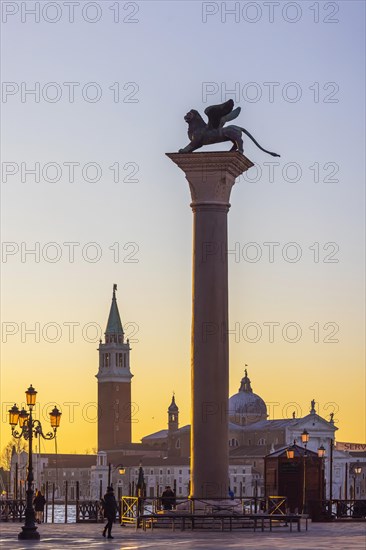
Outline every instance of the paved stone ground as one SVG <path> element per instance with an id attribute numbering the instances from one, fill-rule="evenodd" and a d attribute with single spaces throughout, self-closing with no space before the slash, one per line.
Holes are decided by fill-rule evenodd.
<path id="1" fill-rule="evenodd" d="M 17 536 L 20 529 L 20 523 L 0 523 L 0 548 L 5 550 L 26 550 L 38 548 L 42 550 L 56 550 L 64 548 L 79 549 L 138 550 L 228 550 L 232 549 L 273 550 L 279 549 L 302 550 L 366 550 L 366 522 L 353 523 L 323 523 L 309 524 L 309 531 L 291 532 L 276 528 L 271 532 L 258 532 L 254 533 L 250 531 L 220 532 L 216 531 L 177 531 L 173 532 L 169 529 L 157 529 L 152 532 L 149 530 L 145 532 L 128 527 L 123 528 L 116 524 L 113 530 L 114 540 L 106 540 L 101 536 L 102 524 L 57 524 L 40 525 L 39 530 L 41 537 L 41 542 L 23 541 L 18 541 Z"/>

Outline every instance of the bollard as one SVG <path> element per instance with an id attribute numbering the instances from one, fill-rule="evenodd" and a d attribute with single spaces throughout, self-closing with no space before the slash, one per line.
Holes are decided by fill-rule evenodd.
<path id="1" fill-rule="evenodd" d="M 64 522 L 67 523 L 67 514 L 68 496 L 68 481 L 65 481 L 65 518 Z"/>
<path id="2" fill-rule="evenodd" d="M 48 487 L 49 483 L 50 482 L 46 481 L 45 496 L 46 500 L 45 511 L 45 515 L 44 522 L 47 523 L 48 521 L 48 497 L 49 499 L 48 492 Z"/>
<path id="3" fill-rule="evenodd" d="M 52 518 L 52 523 L 54 523 L 54 518 L 55 500 L 55 484 L 53 481 L 52 486 L 52 508 L 51 515 L 52 513 L 51 520 Z"/>

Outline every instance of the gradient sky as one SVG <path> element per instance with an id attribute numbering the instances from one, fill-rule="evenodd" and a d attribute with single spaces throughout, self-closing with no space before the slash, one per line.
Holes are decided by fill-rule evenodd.
<path id="1" fill-rule="evenodd" d="M 98 16 L 96 8 L 80 1 L 71 24 L 63 2 L 41 14 L 39 23 L 21 10 L 21 4 L 34 8 L 34 2 L 2 2 L 3 10 L 19 12 L 2 19 L 2 79 L 7 89 L 20 91 L 2 98 L 2 302 L 1 437 L 3 445 L 11 438 L 6 413 L 10 403 L 19 402 L 30 382 L 37 388 L 42 414 L 57 402 L 63 412 L 58 452 L 83 452 L 96 446 L 97 332 L 87 323 L 96 323 L 105 329 L 114 282 L 118 284 L 118 302 L 122 320 L 131 339 L 132 393 L 135 406 L 133 440 L 167 426 L 167 408 L 174 390 L 180 408 L 182 425 L 189 422 L 192 222 L 189 189 L 182 172 L 164 155 L 188 144 L 184 114 L 193 107 L 199 110 L 232 97 L 243 109 L 237 123 L 249 129 L 264 147 L 282 154 L 279 160 L 264 154 L 245 137 L 245 154 L 259 167 L 238 180 L 232 192 L 229 219 L 229 248 L 237 252 L 229 256 L 230 330 L 238 331 L 230 336 L 230 394 L 237 392 L 246 362 L 254 391 L 267 402 L 271 419 L 308 413 L 311 398 L 316 400 L 319 413 L 326 418 L 334 411 L 340 441 L 365 441 L 364 298 L 364 195 L 365 155 L 364 2 L 280 2 L 270 23 L 269 7 L 262 2 L 239 2 L 240 14 L 226 16 L 221 7 L 233 8 L 235 2 L 119 2 L 120 22 L 113 22 L 115 1 L 96 2 L 101 20 L 93 24 L 84 19 Z M 36 164 L 58 163 L 63 170 L 59 181 L 50 181 L 56 174 L 52 166 L 38 184 L 30 173 L 21 179 L 21 163 L 28 169 Z M 97 163 L 103 172 L 99 181 L 91 182 L 93 168 L 84 179 L 81 168 L 88 163 Z M 31 96 L 21 97 L 22 81 L 28 90 L 38 82 L 41 90 L 39 103 Z M 103 96 L 94 103 L 83 98 L 81 90 L 92 95 L 96 89 L 85 84 L 95 82 Z M 76 82 L 74 103 L 69 102 L 65 82 Z M 24 331 L 40 324 L 40 342 Z M 115 183 L 110 166 L 120 163 L 121 179 Z M 21 251 L 40 246 L 39 261 Z M 74 182 L 70 180 L 66 163 L 77 162 Z M 68 241 L 76 243 L 74 262 L 69 261 Z M 47 85 L 53 81 L 61 92 L 60 101 L 50 102 L 57 88 Z M 19 171 L 5 180 L 4 171 L 19 166 Z M 66 323 L 77 323 L 72 342 Z M 271 343 L 268 323 L 278 323 Z M 269 259 L 269 243 L 276 243 L 273 261 Z M 298 342 L 288 342 L 295 337 L 295 328 L 302 331 Z M 59 341 L 49 342 L 58 335 L 49 323 L 57 323 Z M 270 82 L 275 83 L 273 99 L 269 96 Z M 47 443 L 40 448 L 52 452 L 53 444 Z M 274 177 L 270 178 L 268 162 L 273 163 Z M 118 82 L 120 102 L 114 100 Z M 92 261 L 97 250 L 101 256 L 97 262 Z M 62 257 L 52 263 L 56 251 Z M 58 23 L 45 21 L 59 16 Z M 6 336 L 11 327 L 18 332 Z M 302 257 L 293 263 L 294 253 Z"/>

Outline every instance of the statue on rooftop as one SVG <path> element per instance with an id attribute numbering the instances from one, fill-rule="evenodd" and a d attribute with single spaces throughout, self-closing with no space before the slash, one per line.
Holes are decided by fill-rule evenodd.
<path id="1" fill-rule="evenodd" d="M 220 104 L 207 107 L 204 111 L 208 118 L 207 124 L 196 110 L 192 109 L 185 115 L 184 119 L 188 124 L 188 136 L 191 142 L 184 148 L 179 150 L 179 153 L 190 153 L 200 148 L 205 145 L 230 141 L 234 144 L 231 151 L 237 151 L 243 154 L 243 144 L 242 133 L 246 134 L 261 150 L 270 155 L 278 158 L 280 155 L 269 151 L 260 146 L 253 136 L 244 128 L 234 125 L 225 126 L 226 123 L 236 118 L 240 114 L 241 108 L 239 107 L 233 110 L 234 103 L 232 99 Z"/>

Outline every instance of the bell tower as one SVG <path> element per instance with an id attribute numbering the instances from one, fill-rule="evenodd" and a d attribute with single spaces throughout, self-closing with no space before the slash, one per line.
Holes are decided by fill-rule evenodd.
<path id="1" fill-rule="evenodd" d="M 99 352 L 99 369 L 96 377 L 98 381 L 98 452 L 119 449 L 125 444 L 131 443 L 131 383 L 132 375 L 130 371 L 130 351 L 129 340 L 124 341 L 124 334 L 116 299 L 117 284 L 113 284 L 112 302 L 106 329 L 104 343 L 100 339 Z"/>
<path id="2" fill-rule="evenodd" d="M 175 400 L 175 396 L 173 393 L 172 400 L 172 401 L 168 409 L 168 430 L 170 431 L 174 431 L 178 430 L 179 424 L 179 410 L 177 405 L 176 404 Z"/>

